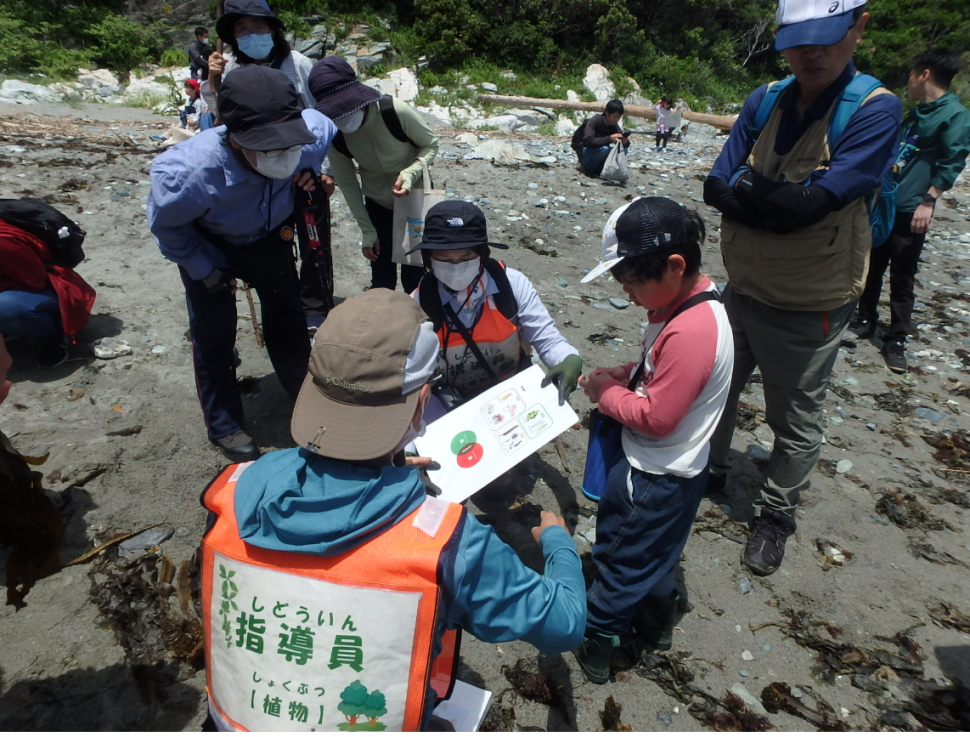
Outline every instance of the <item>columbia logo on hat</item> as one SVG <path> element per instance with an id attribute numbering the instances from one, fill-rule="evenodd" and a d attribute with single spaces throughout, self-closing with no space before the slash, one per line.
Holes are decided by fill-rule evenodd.
<path id="1" fill-rule="evenodd" d="M 453 227 L 460 227 L 464 226 L 464 220 L 461 218 L 455 217 L 447 220 L 448 224 Z"/>

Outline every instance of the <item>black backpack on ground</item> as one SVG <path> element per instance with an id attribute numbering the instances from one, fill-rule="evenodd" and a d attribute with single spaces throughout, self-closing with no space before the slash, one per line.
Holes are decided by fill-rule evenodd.
<path id="1" fill-rule="evenodd" d="M 54 265 L 70 268 L 76 267 L 86 257 L 82 247 L 86 233 L 79 225 L 55 208 L 39 199 L 28 197 L 18 199 L 0 199 L 0 219 L 37 237 L 44 241 L 52 251 Z"/>
<path id="2" fill-rule="evenodd" d="M 382 119 L 391 134 L 399 141 L 409 143 L 417 149 L 419 148 L 406 134 L 393 105 L 393 98 L 389 95 L 383 95 L 379 100 L 379 107 Z M 342 132 L 338 131 L 330 143 L 332 147 L 345 156 L 353 158 Z"/>
<path id="3" fill-rule="evenodd" d="M 571 148 L 579 155 L 584 148 L 583 143 L 585 128 L 591 118 L 586 118 L 573 133 L 571 141 Z"/>

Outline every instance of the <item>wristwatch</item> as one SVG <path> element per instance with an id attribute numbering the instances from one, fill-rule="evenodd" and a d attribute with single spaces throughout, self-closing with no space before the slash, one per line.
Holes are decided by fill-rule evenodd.
<path id="1" fill-rule="evenodd" d="M 922 202 L 931 204 L 931 206 L 935 206 L 938 198 L 929 193 L 925 193 L 922 198 Z"/>

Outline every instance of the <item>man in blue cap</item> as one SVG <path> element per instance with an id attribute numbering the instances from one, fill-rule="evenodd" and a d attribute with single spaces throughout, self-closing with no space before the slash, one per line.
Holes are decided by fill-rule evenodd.
<path id="1" fill-rule="evenodd" d="M 740 392 L 757 365 L 763 378 L 767 422 L 776 436 L 742 563 L 758 575 L 770 575 L 781 565 L 787 537 L 795 530 L 794 511 L 817 463 L 822 440 L 821 409 L 841 338 L 864 287 L 872 238 L 865 199 L 879 187 L 894 159 L 902 102 L 868 75 L 858 75 L 851 60 L 869 17 L 863 0 L 779 0 L 775 48 L 783 54 L 793 73 L 792 78 L 758 88 L 748 99 L 705 184 L 705 202 L 722 212 L 721 247 L 729 282 L 723 296 L 734 334 L 735 360 L 728 402 L 711 442 L 710 494 L 725 490 L 728 457 Z"/>

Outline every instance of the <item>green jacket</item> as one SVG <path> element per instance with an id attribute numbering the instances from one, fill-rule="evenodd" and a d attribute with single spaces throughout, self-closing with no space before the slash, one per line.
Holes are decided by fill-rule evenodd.
<path id="1" fill-rule="evenodd" d="M 943 191 L 949 190 L 965 166 L 970 149 L 970 112 L 953 92 L 948 92 L 935 101 L 917 105 L 904 121 L 900 132 L 904 142 L 912 133 L 918 136 L 918 150 L 895 177 L 899 185 L 897 197 L 897 212 L 913 213 L 931 185 Z"/>
<path id="2" fill-rule="evenodd" d="M 385 125 L 379 110 L 379 102 L 368 105 L 366 118 L 359 129 L 343 136 L 354 159 L 346 157 L 331 146 L 329 156 L 336 184 L 340 189 L 361 230 L 363 246 L 372 247 L 378 235 L 364 207 L 364 197 L 388 209 L 393 209 L 395 197 L 391 189 L 399 174 L 404 175 L 404 187 L 411 191 L 422 185 L 422 160 L 429 168 L 438 151 L 438 140 L 420 114 L 405 102 L 394 99 L 394 109 L 406 134 L 417 146 L 397 140 Z"/>

